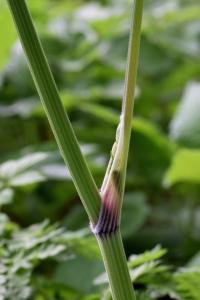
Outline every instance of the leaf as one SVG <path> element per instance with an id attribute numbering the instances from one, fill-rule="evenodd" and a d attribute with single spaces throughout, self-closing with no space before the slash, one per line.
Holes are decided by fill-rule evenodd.
<path id="1" fill-rule="evenodd" d="M 32 152 L 32 149 L 21 151 L 20 155 L 15 159 L 10 160 L 3 162 L 0 166 L 0 188 L 5 186 L 16 187 L 21 187 L 38 183 L 48 180 L 61 180 L 72 179 L 57 149 L 49 151 L 48 146 L 46 151 L 38 151 Z M 95 153 L 97 148 L 93 145 L 82 145 L 81 148 L 85 155 L 87 155 L 90 159 L 90 163 L 97 167 L 98 167 L 98 157 Z"/>
<path id="2" fill-rule="evenodd" d="M 152 15 L 148 15 L 146 25 L 144 29 L 150 39 L 154 40 L 156 31 L 158 37 L 156 40 L 157 44 L 159 44 L 182 56 L 197 57 L 199 52 L 199 41 L 198 37 L 199 31 L 199 3 L 191 1 L 186 4 L 181 2 L 175 1 L 170 1 L 165 4 L 158 3 L 158 7 L 155 5 L 151 5 L 154 7 L 154 11 L 152 11 Z M 169 9 L 165 10 L 164 6 Z"/>
<path id="3" fill-rule="evenodd" d="M 135 267 L 143 264 L 144 263 L 150 262 L 155 260 L 159 259 L 165 255 L 167 251 L 159 246 L 156 246 L 156 247 L 149 251 L 147 251 L 139 255 L 134 255 L 130 256 L 129 261 L 129 265 L 131 268 L 135 268 Z"/>
<path id="4" fill-rule="evenodd" d="M 15 160 L 11 160 L 4 163 L 0 166 L 0 174 L 1 178 L 11 178 L 23 172 L 28 170 L 38 164 L 39 164 L 50 157 L 49 153 L 41 152 L 37 152 L 39 153 L 30 153 L 20 158 Z"/>
<path id="5" fill-rule="evenodd" d="M 160 261 L 159 259 L 166 254 L 166 250 L 160 247 L 161 246 L 156 246 L 156 247 L 149 251 L 147 251 L 139 255 L 134 255 L 130 256 L 128 263 L 129 269 L 131 275 L 132 281 L 138 281 L 142 276 L 147 275 L 153 275 L 156 273 L 163 273 L 167 271 L 169 269 L 165 266 L 160 266 Z M 103 273 L 94 280 L 95 285 L 100 285 L 104 284 L 108 282 L 108 278 L 106 273 Z"/>
<path id="6" fill-rule="evenodd" d="M 22 174 L 16 176 L 9 181 L 10 185 L 13 187 L 23 186 L 30 185 L 40 182 L 41 182 L 45 180 L 45 177 L 43 175 L 36 171 L 28 171 L 30 172 L 25 172 Z"/>
<path id="7" fill-rule="evenodd" d="M 147 279 L 144 277 L 148 276 L 153 277 L 153 275 L 154 277 L 157 273 L 160 277 L 162 273 L 166 273 L 168 271 L 168 267 L 164 266 L 159 266 L 159 262 L 157 261 L 150 261 L 152 262 L 145 263 L 141 265 L 130 271 L 131 279 L 133 282 L 137 282 L 148 283 L 149 281 L 148 277 L 147 278 Z"/>
<path id="8" fill-rule="evenodd" d="M 175 279 L 177 286 L 177 292 L 182 296 L 184 300 L 199 300 L 200 290 L 200 284 L 199 286 L 200 278 L 200 270 L 198 269 L 193 268 L 189 269 L 184 269 L 179 272 L 175 274 Z"/>
<path id="9" fill-rule="evenodd" d="M 173 139 L 183 145 L 188 146 L 196 147 L 200 146 L 200 125 L 199 121 L 200 107 L 200 100 L 199 96 L 200 92 L 200 82 L 193 82 L 188 84 L 184 92 L 183 97 L 175 115 L 172 120 L 170 126 L 170 134 Z"/>
<path id="10" fill-rule="evenodd" d="M 70 249 L 71 246 L 72 252 L 73 252 L 88 259 L 92 258 L 95 259 L 100 259 L 101 255 L 100 256 L 100 251 L 95 237 L 91 235 L 91 232 L 89 228 L 84 229 L 75 231 L 69 231 L 63 235 L 63 241 L 67 244 Z"/>
<path id="11" fill-rule="evenodd" d="M 31 281 L 33 278 L 33 270 L 43 261 L 49 259 L 61 259 L 64 266 L 63 260 L 71 259 L 73 253 L 81 253 L 82 257 L 87 253 L 88 257 L 90 252 L 90 259 L 94 252 L 94 248 L 91 252 L 93 242 L 91 241 L 87 230 L 83 230 L 74 232 L 66 232 L 56 224 L 50 225 L 47 220 L 41 223 L 33 225 L 27 228 L 19 230 L 16 226 L 9 221 L 8 217 L 0 213 L 0 234 L 1 238 L 0 245 L 0 280 L 1 284 L 0 293 L 0 298 L 11 299 L 15 298 L 18 300 L 25 299 L 29 299 L 32 294 Z M 85 277 L 85 270 L 83 269 L 82 277 Z M 80 250 L 83 246 L 85 252 Z M 100 262 L 95 257 L 94 261 Z"/>
<path id="12" fill-rule="evenodd" d="M 10 204 L 12 201 L 14 193 L 12 189 L 7 188 L 0 191 L 0 206 L 8 204 Z"/>
<path id="13" fill-rule="evenodd" d="M 9 238 L 12 234 L 18 228 L 17 225 L 10 221 L 7 215 L 2 213 L 0 213 L 0 245 L 0 256 L 4 254 L 4 243 L 3 239 L 4 237 Z M 2 268 L 3 270 L 3 267 Z"/>
<path id="14" fill-rule="evenodd" d="M 199 183 L 200 181 L 200 151 L 198 150 L 185 149 L 181 149 L 176 152 L 176 153 L 173 158 L 171 165 L 167 171 L 164 180 L 164 185 L 167 186 L 182 182 L 195 183 Z"/>
<path id="15" fill-rule="evenodd" d="M 2 28 L 0 38 L 1 51 L 0 52 L 0 69 L 5 66 L 5 64 L 9 56 L 9 54 L 12 44 L 15 40 L 17 35 L 16 34 L 10 14 L 4 2 L 1 3 L 0 18 L 0 28 Z"/>

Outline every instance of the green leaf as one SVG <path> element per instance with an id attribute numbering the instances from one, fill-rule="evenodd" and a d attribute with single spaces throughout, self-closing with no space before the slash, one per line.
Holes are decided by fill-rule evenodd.
<path id="1" fill-rule="evenodd" d="M 175 275 L 175 279 L 177 286 L 177 292 L 182 296 L 184 300 L 199 300 L 200 290 L 200 284 L 199 286 L 200 278 L 200 270 L 198 269 L 193 268 L 189 269 L 184 269 L 176 274 Z"/>
<path id="2" fill-rule="evenodd" d="M 11 299 L 16 298 L 17 300 L 28 299 L 32 294 L 31 281 L 33 280 L 35 267 L 39 266 L 42 261 L 49 259 L 57 259 L 64 260 L 71 259 L 73 253 L 81 253 L 82 257 L 92 249 L 92 242 L 87 230 L 83 230 L 74 232 L 65 231 L 56 224 L 50 225 L 48 221 L 33 225 L 27 228 L 19 230 L 5 215 L 0 214 L 0 280 L 1 284 L 0 293 L 0 298 L 5 299 Z M 84 247 L 85 253 L 80 248 Z M 85 276 L 84 272 L 81 276 Z M 91 251 L 92 256 L 94 252 Z"/>
<path id="3" fill-rule="evenodd" d="M 9 12 L 4 2 L 1 3 L 0 16 L 0 28 L 2 28 L 0 38 L 1 51 L 0 52 L 0 69 L 5 66 L 5 64 L 8 58 L 10 53 L 11 47 L 13 43 L 16 39 L 16 32 L 12 24 L 12 20 Z"/>
<path id="4" fill-rule="evenodd" d="M 145 252 L 139 255 L 134 255 L 130 256 L 129 261 L 129 266 L 132 268 L 134 268 L 145 263 L 151 262 L 155 260 L 159 259 L 165 255 L 167 251 L 159 246 L 157 246 L 151 250 Z"/>
<path id="5" fill-rule="evenodd" d="M 91 230 L 87 228 L 85 229 L 74 231 L 70 231 L 66 232 L 63 236 L 63 242 L 70 248 L 71 246 L 72 252 L 73 252 L 80 256 L 84 257 L 87 259 L 95 259 L 99 260 L 100 258 L 100 252 L 97 241 L 96 241 L 95 237 L 91 235 Z"/>
<path id="6" fill-rule="evenodd" d="M 0 191 L 0 208 L 3 205 L 10 204 L 12 201 L 14 193 L 12 189 L 8 188 L 6 188 Z"/>
<path id="7" fill-rule="evenodd" d="M 15 187 L 31 185 L 42 182 L 48 180 L 62 180 L 71 179 L 70 175 L 64 164 L 58 151 L 49 151 L 47 145 L 47 150 L 31 152 L 34 149 L 29 148 L 28 154 L 26 149 L 20 153 L 16 159 L 9 160 L 4 162 L 0 165 L 0 187 L 8 186 Z M 93 163 L 97 158 L 96 154 L 93 158 L 93 156 L 97 148 L 93 145 L 82 145 L 81 150 L 88 156 L 90 156 L 90 162 Z M 96 162 L 95 166 L 99 165 Z"/>
<path id="8" fill-rule="evenodd" d="M 170 134 L 173 139 L 178 142 L 186 146 L 191 146 L 196 147 L 200 146 L 200 125 L 199 121 L 200 107 L 200 100 L 199 96 L 200 92 L 200 83 L 196 82 L 191 82 L 193 83 L 188 84 L 186 88 L 181 102 L 171 122 L 170 127 Z"/>
<path id="9" fill-rule="evenodd" d="M 132 281 L 138 281 L 142 276 L 147 275 L 152 275 L 156 273 L 162 273 L 169 269 L 165 266 L 160 266 L 160 261 L 159 259 L 165 255 L 167 251 L 159 246 L 156 246 L 156 247 L 149 251 L 147 251 L 139 255 L 134 255 L 130 256 L 128 264 L 129 266 L 129 270 L 131 274 Z M 104 284 L 108 282 L 108 278 L 106 273 L 103 273 L 95 279 L 94 283 L 98 285 L 100 285 Z"/>
<path id="10" fill-rule="evenodd" d="M 195 183 L 199 183 L 200 181 L 200 151 L 198 150 L 185 149 L 181 149 L 176 152 L 176 153 L 173 158 L 171 165 L 167 171 L 164 180 L 164 184 L 167 186 L 172 185 L 176 183 L 182 182 Z"/>

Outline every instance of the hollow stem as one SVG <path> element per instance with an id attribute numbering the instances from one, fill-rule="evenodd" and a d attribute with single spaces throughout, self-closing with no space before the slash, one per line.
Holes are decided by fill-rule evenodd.
<path id="1" fill-rule="evenodd" d="M 124 144 L 124 158 L 125 162 L 124 163 L 126 168 L 127 161 L 129 149 L 130 139 L 131 134 L 132 120 L 134 104 L 134 98 L 135 94 L 136 84 L 138 65 L 140 45 L 141 28 L 143 9 L 143 0 L 134 0 L 132 23 L 130 32 L 130 36 L 128 52 L 127 64 L 126 68 L 125 83 L 124 94 L 122 108 L 122 114 L 124 126 L 123 128 Z"/>
<path id="2" fill-rule="evenodd" d="M 111 156 L 101 189 L 102 201 L 101 213 L 98 221 L 94 229 L 102 254 L 109 279 L 113 300 L 134 300 L 136 299 L 129 272 L 119 229 L 120 225 L 120 217 L 123 200 L 127 163 L 129 148 L 132 123 L 132 116 L 134 104 L 134 99 L 136 83 L 140 42 L 141 27 L 143 7 L 143 0 L 134 0 L 132 23 L 130 33 L 126 73 L 124 94 L 122 106 L 122 111 L 119 125 L 117 129 L 116 138 L 112 151 Z"/>
<path id="3" fill-rule="evenodd" d="M 112 234 L 103 236 L 96 236 L 100 247 L 104 262 L 108 277 L 112 295 L 114 300 L 136 300 L 136 299 L 132 283 L 131 283 L 129 271 L 127 265 L 126 258 L 121 237 L 119 229 Z"/>
<path id="4" fill-rule="evenodd" d="M 131 24 L 129 44 L 126 71 L 125 78 L 124 97 L 123 95 L 122 110 L 119 125 L 117 129 L 116 135 L 116 139 L 112 149 L 110 161 L 102 184 L 101 191 L 104 192 L 108 190 L 113 184 L 113 174 L 117 172 L 120 174 L 120 180 L 117 187 L 116 187 L 120 192 L 118 199 L 119 204 L 118 205 L 119 209 L 121 209 L 123 198 L 125 182 L 126 175 L 127 161 L 128 157 L 130 140 L 132 124 L 132 119 L 134 103 L 134 99 L 136 84 L 140 43 L 141 28 L 143 8 L 143 0 L 134 0 L 133 5 L 132 24 Z"/>
<path id="5" fill-rule="evenodd" d="M 64 160 L 68 167 L 73 179 L 75 185 L 87 213 L 91 221 L 95 223 L 98 218 L 100 205 L 100 196 L 94 181 L 82 154 L 70 122 L 60 99 L 57 88 L 50 69 L 40 42 L 33 24 L 31 16 L 24 0 L 7 0 L 11 12 L 24 50 L 29 66 L 33 78 L 38 92 L 53 132 Z"/>

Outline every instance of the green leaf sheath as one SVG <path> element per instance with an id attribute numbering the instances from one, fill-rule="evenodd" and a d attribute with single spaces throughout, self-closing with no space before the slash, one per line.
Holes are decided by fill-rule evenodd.
<path id="1" fill-rule="evenodd" d="M 97 221 L 99 212 L 100 202 L 100 196 L 94 181 L 82 154 L 73 130 L 60 99 L 56 85 L 51 72 L 41 44 L 39 40 L 26 4 L 24 0 L 7 0 L 10 9 L 24 49 L 25 54 L 27 58 L 31 73 L 50 124 L 61 152 L 71 174 L 75 185 L 84 206 L 89 216 L 90 220 L 94 223 Z"/>
<path id="2" fill-rule="evenodd" d="M 114 190 L 114 197 L 110 191 L 109 196 L 114 198 L 106 201 L 109 202 L 115 201 L 115 206 L 119 200 L 120 204 L 117 209 L 119 209 L 119 218 L 120 216 L 121 208 L 123 197 L 126 173 L 126 169 L 129 147 L 132 123 L 132 117 L 134 102 L 134 98 L 137 74 L 138 61 L 140 44 L 140 39 L 143 5 L 143 0 L 135 0 L 134 3 L 132 21 L 130 35 L 125 82 L 125 88 L 122 109 L 121 122 L 120 127 L 118 127 L 119 132 L 116 136 L 116 142 L 112 151 L 111 159 L 106 173 L 102 187 L 102 191 Z M 113 300 L 134 300 L 136 299 L 127 264 L 122 241 L 119 228 L 116 232 L 99 236 L 97 234 L 97 238 L 101 250 L 108 276 L 113 298 Z M 113 182 L 113 176 L 117 170 L 120 175 L 121 174 L 119 183 Z M 117 200 L 115 196 L 116 190 L 119 195 Z M 116 189 L 111 188 L 114 184 Z"/>
<path id="3" fill-rule="evenodd" d="M 140 45 L 140 39 L 142 18 L 143 8 L 143 0 L 134 0 L 133 6 L 132 25 L 131 23 L 130 37 L 128 51 L 127 63 L 125 79 L 124 96 L 123 95 L 122 111 L 119 125 L 117 131 L 116 136 L 116 140 L 113 146 L 111 157 L 104 179 L 101 190 L 108 190 L 112 184 L 112 180 L 113 174 L 116 171 L 120 172 L 121 178 L 118 189 L 120 189 L 120 193 L 118 198 L 119 202 L 118 206 L 120 210 L 123 200 L 124 188 L 125 183 L 127 162 L 129 150 L 129 146 L 131 133 L 132 123 L 132 118 L 134 103 L 134 99 L 136 83 L 138 64 L 139 53 Z"/>
<path id="4" fill-rule="evenodd" d="M 121 237 L 120 231 L 118 229 L 115 233 L 102 237 L 97 237 L 98 242 L 100 247 L 108 277 L 113 298 L 113 300 L 136 300 L 132 283 L 131 283 L 129 271 L 127 265 L 126 258 Z"/>

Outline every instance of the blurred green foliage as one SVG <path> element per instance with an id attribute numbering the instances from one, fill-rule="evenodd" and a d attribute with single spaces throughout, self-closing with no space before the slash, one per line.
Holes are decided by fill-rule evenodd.
<path id="1" fill-rule="evenodd" d="M 122 218 L 122 230 L 131 273 L 139 300 L 160 299 L 195 300 L 200 299 L 200 205 L 200 64 L 200 4 L 198 0 L 145 0 L 138 82 L 126 186 L 126 192 Z M 1 33 L 0 38 L 0 231 L 0 299 L 11 300 L 33 299 L 38 300 L 109 300 L 110 296 L 106 278 L 96 242 L 89 232 L 87 217 L 80 203 L 69 174 L 60 156 L 33 83 L 5 1 L 1 1 L 0 16 Z M 130 20 L 131 1 L 125 0 L 83 1 L 27 0 L 60 92 L 61 96 L 96 182 L 100 186 L 104 174 L 120 113 Z"/>

